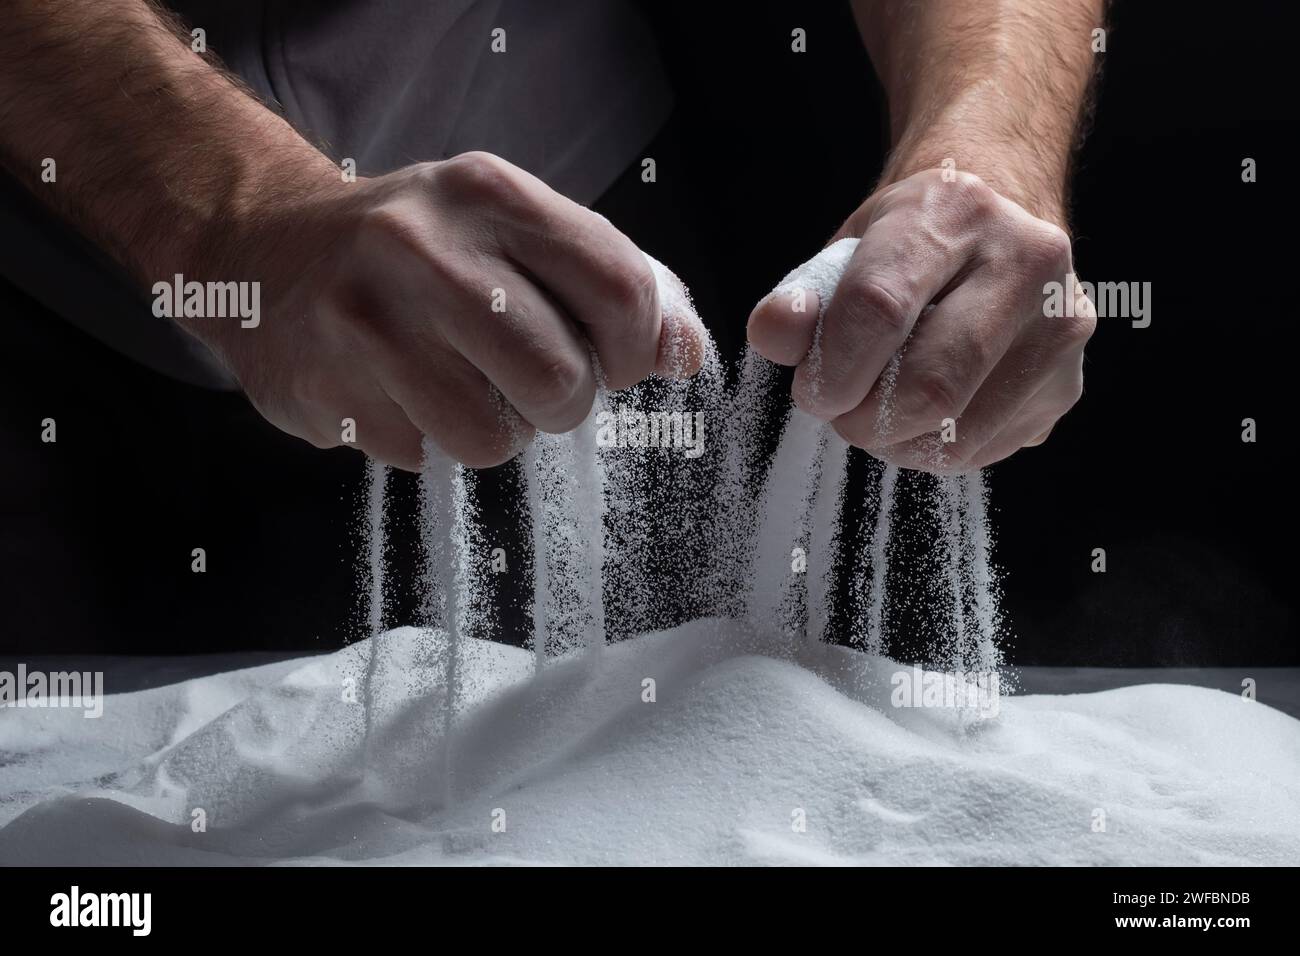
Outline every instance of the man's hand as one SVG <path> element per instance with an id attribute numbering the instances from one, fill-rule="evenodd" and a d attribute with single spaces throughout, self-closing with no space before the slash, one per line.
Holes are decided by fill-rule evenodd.
<path id="1" fill-rule="evenodd" d="M 383 462 L 418 468 L 422 433 L 463 464 L 488 467 L 512 457 L 537 429 L 564 431 L 583 421 L 595 395 L 594 351 L 609 388 L 627 387 L 653 372 L 691 375 L 703 359 L 704 333 L 694 316 L 661 315 L 654 269 L 633 243 L 604 220 L 497 157 L 476 153 L 414 166 L 378 178 L 345 183 L 337 166 L 191 47 L 181 30 L 145 0 L 12 0 L 0 25 L 0 164 L 123 265 L 145 290 L 181 274 L 186 282 L 258 282 L 262 315 L 256 327 L 242 328 L 238 318 L 178 319 L 227 363 L 263 415 L 283 429 L 322 447 L 343 443 L 345 417 L 355 422 L 355 444 Z M 58 160 L 58 181 L 40 181 L 43 158 Z"/>
<path id="2" fill-rule="evenodd" d="M 1102 0 L 1010 0 L 997 4 L 955 0 L 856 0 L 855 15 L 888 98 L 894 148 L 877 191 L 850 216 L 832 241 L 855 236 L 861 240 L 830 303 L 804 302 L 802 313 L 788 296 L 768 297 L 750 315 L 749 341 L 761 354 L 780 364 L 798 365 L 792 395 L 799 407 L 830 422 L 845 439 L 893 463 L 933 471 L 962 471 L 991 464 L 1023 446 L 1040 443 L 1081 394 L 1083 346 L 1095 328 L 1095 309 L 1081 297 L 1069 318 L 1044 317 L 1044 284 L 1064 281 L 1073 268 L 1065 212 L 1068 167 L 1095 62 L 1089 42 L 1100 23 Z M 820 305 L 826 306 L 815 350 L 813 344 Z M 897 356 L 896 381 L 883 374 Z"/>
<path id="3" fill-rule="evenodd" d="M 779 295 L 763 301 L 750 319 L 749 340 L 759 353 L 780 364 L 797 365 L 792 395 L 798 407 L 829 422 L 844 439 L 898 465 L 932 471 L 957 471 L 982 467 L 1041 440 L 1081 394 L 1083 349 L 1096 324 L 1090 303 L 1080 298 L 1073 317 L 1044 319 L 1043 286 L 1050 281 L 1063 282 L 1072 268 L 1069 237 L 1060 227 L 1035 217 L 969 173 L 920 172 L 877 191 L 848 220 L 834 239 L 861 238 L 830 303 Z M 826 305 L 816 355 L 810 355 L 821 305 Z M 895 378 L 884 375 L 889 362 L 902 350 Z M 943 435 L 945 418 L 954 421 L 948 436 Z"/>
<path id="4" fill-rule="evenodd" d="M 413 166 L 378 179 L 323 187 L 284 217 L 259 217 L 257 227 L 216 257 L 232 275 L 261 275 L 266 319 L 254 330 L 220 319 L 186 319 L 186 326 L 225 360 L 261 413 L 279 427 L 320 447 L 339 445 L 343 418 L 356 421 L 356 444 L 381 461 L 412 469 L 419 467 L 421 435 L 429 435 L 448 455 L 475 468 L 500 464 L 522 449 L 536 429 L 564 433 L 581 423 L 592 406 L 597 386 L 593 350 L 608 388 L 626 388 L 654 372 L 677 376 L 695 373 L 702 358 L 702 329 L 664 327 L 653 269 L 635 245 L 603 218 L 555 193 L 531 175 L 488 153 L 467 153 L 449 160 Z"/>

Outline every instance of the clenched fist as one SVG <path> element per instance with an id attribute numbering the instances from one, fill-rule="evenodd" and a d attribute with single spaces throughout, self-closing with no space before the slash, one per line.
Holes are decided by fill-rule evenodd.
<path id="1" fill-rule="evenodd" d="M 467 153 L 445 161 L 415 165 L 376 179 L 321 184 L 268 210 L 205 265 L 207 273 L 260 280 L 264 317 L 256 330 L 209 319 L 188 320 L 186 325 L 225 361 L 259 411 L 277 426 L 322 448 L 341 444 L 342 419 L 355 420 L 356 444 L 376 459 L 411 470 L 419 467 L 423 434 L 456 460 L 475 468 L 500 464 L 522 449 L 536 429 L 562 433 L 581 423 L 592 405 L 598 382 L 592 354 L 609 389 L 624 388 L 656 372 L 682 377 L 699 369 L 705 337 L 694 316 L 662 315 L 654 268 L 633 243 L 602 217 L 557 194 L 533 176 L 488 153 Z"/>
<path id="2" fill-rule="evenodd" d="M 1068 317 L 1044 317 L 1044 286 L 1072 272 L 1071 242 L 1065 231 L 1002 196 L 973 174 L 923 170 L 877 191 L 850 216 L 833 240 L 861 237 L 828 304 L 811 295 L 774 294 L 759 304 L 749 319 L 748 340 L 758 352 L 776 363 L 797 366 L 792 396 L 798 407 L 829 422 L 845 440 L 899 466 L 939 472 L 960 472 L 994 463 L 1024 446 L 1040 443 L 1081 394 L 1084 346 L 1096 327 L 1095 309 L 1081 296 Z M 885 374 L 897 354 L 896 375 Z"/>

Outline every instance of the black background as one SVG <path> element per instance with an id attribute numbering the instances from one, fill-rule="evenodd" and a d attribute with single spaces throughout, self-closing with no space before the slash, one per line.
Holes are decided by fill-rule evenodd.
<path id="1" fill-rule="evenodd" d="M 1103 319 L 1089 350 L 1086 394 L 1046 443 L 990 469 L 1015 663 L 1089 665 L 1299 665 L 1293 580 L 1296 527 L 1290 470 L 1290 385 L 1295 378 L 1289 303 L 1289 237 L 1276 227 L 1290 183 L 1280 136 L 1293 111 L 1280 75 L 1287 55 L 1280 3 L 1188 4 L 1127 1 L 1114 7 L 1094 128 L 1081 155 L 1073 195 L 1077 267 L 1085 280 L 1152 282 L 1152 326 L 1134 330 L 1125 319 Z M 328 650 L 358 636 L 356 524 L 362 459 L 352 450 L 318 451 L 274 431 L 238 396 L 204 392 L 140 370 L 4 286 L 0 287 L 5 336 L 0 356 L 0 597 L 0 657 L 55 652 L 181 653 L 260 649 Z M 655 4 L 654 17 L 679 97 L 670 129 L 645 151 L 658 159 L 658 184 L 625 178 L 597 208 L 686 279 L 726 354 L 737 355 L 749 309 L 791 266 L 809 257 L 867 194 L 880 168 L 883 119 L 871 69 L 844 4 L 746 4 L 744 13 L 698 4 Z M 808 54 L 789 52 L 791 27 L 808 29 Z M 1259 162 L 1259 183 L 1243 184 L 1240 162 L 1249 155 Z M 58 419 L 58 444 L 40 443 L 40 420 Z M 190 550 L 207 548 L 208 573 L 190 573 Z M 1107 549 L 1108 573 L 1090 573 L 1091 550 Z M 1257 444 L 1239 440 L 1246 416 L 1260 424 Z M 410 599 L 398 602 L 392 624 L 408 619 Z"/>

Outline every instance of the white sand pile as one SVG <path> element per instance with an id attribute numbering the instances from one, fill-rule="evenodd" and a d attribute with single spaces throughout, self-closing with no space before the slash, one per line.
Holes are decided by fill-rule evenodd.
<path id="1" fill-rule="evenodd" d="M 388 706 L 372 730 L 373 766 L 361 777 L 362 706 L 344 699 L 367 655 L 365 644 L 325 657 L 262 667 L 109 698 L 102 719 L 84 720 L 79 709 L 13 710 L 0 717 L 0 860 L 7 864 L 160 864 L 336 860 L 354 863 L 928 863 L 1283 864 L 1300 858 L 1300 722 L 1265 705 L 1199 687 L 1152 685 L 1078 696 L 1003 697 L 997 717 L 973 722 L 945 709 L 890 706 L 892 663 L 847 649 L 803 642 L 786 652 L 731 622 L 705 621 L 609 646 L 600 655 L 560 658 L 535 678 L 530 653 L 483 641 L 465 641 L 460 658 L 466 692 L 450 761 L 444 765 L 440 699 L 425 689 L 438 679 L 438 638 L 407 628 L 384 635 Z M 193 832 L 194 810 L 206 814 L 207 832 Z M 644 702 L 646 678 L 654 679 L 654 702 Z"/>

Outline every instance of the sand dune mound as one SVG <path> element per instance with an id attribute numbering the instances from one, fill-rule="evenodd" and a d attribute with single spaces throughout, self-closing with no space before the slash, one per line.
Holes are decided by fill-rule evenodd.
<path id="1" fill-rule="evenodd" d="M 782 646 L 732 622 L 709 620 L 607 647 L 595 655 L 560 659 L 535 678 L 529 653 L 487 642 L 467 641 L 462 648 L 462 697 L 448 754 L 442 732 L 438 666 L 440 633 L 403 629 L 386 633 L 367 745 L 365 706 L 354 692 L 370 650 L 364 642 L 333 655 L 239 671 L 107 699 L 103 718 L 85 721 L 76 710 L 10 711 L 0 717 L 0 862 L 137 864 L 321 862 L 726 864 L 735 863 L 1289 863 L 1300 857 L 1300 721 L 1230 694 L 1185 686 L 1149 685 L 1086 695 L 1005 697 L 991 720 L 944 707 L 891 707 L 891 661 L 825 645 Z"/>

